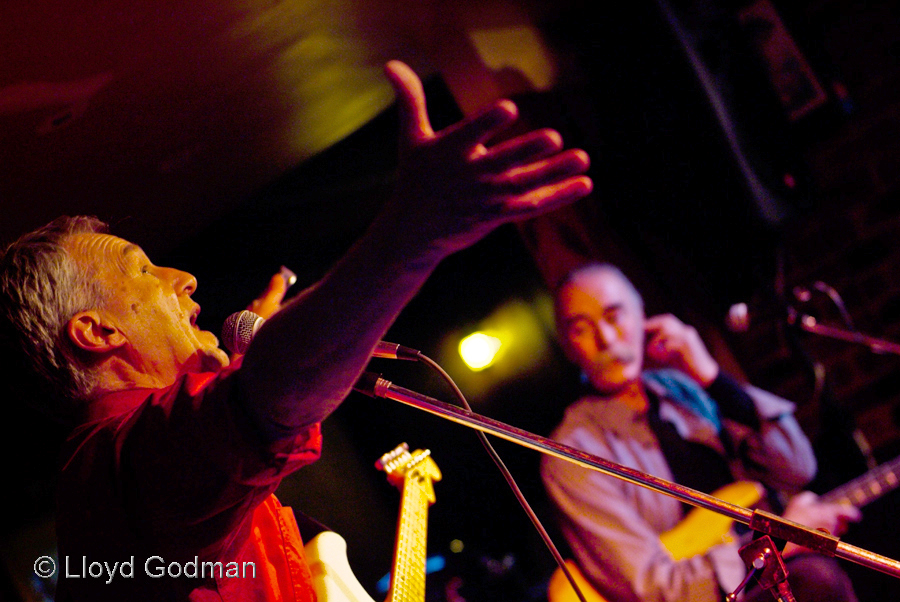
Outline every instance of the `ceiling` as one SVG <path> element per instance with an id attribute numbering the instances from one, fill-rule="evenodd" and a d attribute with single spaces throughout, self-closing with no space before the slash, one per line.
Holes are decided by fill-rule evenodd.
<path id="1" fill-rule="evenodd" d="M 535 45 L 520 26 L 525 12 L 569 20 L 582 14 L 578 0 L 552 3 L 530 0 L 457 0 L 441 3 L 400 0 L 107 0 L 60 2 L 53 0 L 6 0 L 0 4 L 0 160 L 0 245 L 62 214 L 93 214 L 113 224 L 113 232 L 142 245 L 155 260 L 168 260 L 171 253 L 247 207 L 248 200 L 355 132 L 392 104 L 392 93 L 381 71 L 389 58 L 405 59 L 425 78 L 438 71 L 462 111 L 518 88 L 546 90 L 553 81 L 553 62 L 532 54 Z M 643 9 L 629 9 L 641 27 L 621 28 L 608 11 L 599 19 L 576 24 L 564 34 L 578 56 L 554 57 L 561 70 L 577 59 L 624 65 L 614 81 L 608 71 L 594 73 L 597 89 L 593 99 L 546 112 L 563 119 L 580 110 L 577 145 L 596 144 L 593 122 L 605 118 L 608 131 L 621 130 L 619 147 L 602 148 L 595 158 L 617 176 L 627 169 L 617 192 L 604 177 L 604 192 L 632 208 L 657 199 L 657 191 L 635 193 L 632 181 L 649 181 L 657 171 L 676 182 L 687 166 L 677 163 L 674 177 L 660 171 L 651 152 L 629 150 L 635 128 L 645 128 L 654 140 L 674 122 L 700 119 L 692 113 L 647 125 L 655 109 L 645 101 L 665 94 L 665 107 L 684 86 L 660 85 L 681 72 L 663 64 L 645 77 L 633 77 L 645 54 L 673 55 L 670 45 L 659 51 L 659 18 L 650 2 Z M 285 247 L 300 239 L 340 246 L 358 232 L 363 213 L 349 220 L 359 209 L 320 193 L 313 213 L 281 212 L 267 223 L 262 215 L 238 218 L 282 230 L 290 217 L 291 232 L 278 232 Z M 685 212 L 642 208 L 643 220 L 655 211 L 664 230 Z M 355 175 L 368 167 L 371 155 L 343 168 Z M 681 104 L 705 112 L 705 101 L 691 98 Z M 488 57 L 497 44 L 506 46 L 496 63 Z M 528 71 L 509 61 L 531 61 Z M 616 95 L 606 94 L 605 85 L 615 87 Z M 623 220 L 628 228 L 634 221 L 629 213 Z M 558 126 L 542 116 L 540 125 Z M 376 151 L 393 156 L 391 148 Z"/>
<path id="2" fill-rule="evenodd" d="M 351 0 L 191 0 L 111 0 L 64 2 L 52 0 L 7 0 L 0 5 L 0 197 L 4 210 L 0 238 L 3 243 L 61 214 L 90 213 L 114 223 L 116 233 L 140 242 L 152 253 L 165 252 L 245 201 L 249 195 L 311 156 L 348 135 L 392 102 L 392 93 L 380 72 L 384 60 L 397 56 L 420 66 L 403 48 L 405 20 L 419 18 L 422 10 L 383 10 L 380 2 L 365 3 L 366 14 Z"/>

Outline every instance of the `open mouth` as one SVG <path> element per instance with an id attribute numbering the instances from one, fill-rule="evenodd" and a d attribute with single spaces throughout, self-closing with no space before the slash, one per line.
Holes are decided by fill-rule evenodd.
<path id="1" fill-rule="evenodd" d="M 190 319 L 190 324 L 192 328 L 197 328 L 197 319 L 200 313 L 200 307 L 198 306 L 191 312 Z"/>

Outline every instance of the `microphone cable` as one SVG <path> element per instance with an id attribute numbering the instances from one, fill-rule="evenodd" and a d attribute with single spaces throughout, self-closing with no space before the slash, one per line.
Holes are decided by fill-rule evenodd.
<path id="1" fill-rule="evenodd" d="M 530 520 L 561 570 L 574 590 L 580 602 L 586 602 L 584 595 L 575 581 L 559 551 L 537 515 L 533 510 L 514 478 L 501 458 L 482 431 L 476 430 L 476 435 L 506 481 L 520 505 Z M 449 374 L 435 361 L 418 351 L 415 356 L 417 360 L 422 362 L 434 370 L 450 387 L 462 407 L 471 412 L 473 411 L 465 396 Z"/>
<path id="2" fill-rule="evenodd" d="M 577 595 L 580 602 L 586 602 L 584 595 L 576 583 L 558 550 L 540 520 L 534 512 L 509 470 L 483 432 L 476 431 L 477 436 L 508 484 L 517 500 L 529 518 L 558 565 Z M 223 326 L 222 335 L 223 342 L 231 352 L 241 354 L 246 352 L 254 336 L 266 319 L 250 311 L 245 310 L 230 315 Z M 436 362 L 419 351 L 411 348 L 381 341 L 375 349 L 373 356 L 411 361 L 421 361 L 436 371 L 451 388 L 462 406 L 469 411 L 473 411 L 465 396 L 447 372 Z"/>

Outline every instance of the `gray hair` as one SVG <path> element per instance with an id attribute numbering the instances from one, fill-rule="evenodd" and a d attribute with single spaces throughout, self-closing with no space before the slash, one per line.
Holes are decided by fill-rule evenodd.
<path id="1" fill-rule="evenodd" d="M 613 264 L 596 261 L 579 265 L 568 272 L 560 281 L 556 288 L 556 299 L 558 299 L 558 293 L 562 288 L 573 281 L 576 276 L 593 271 L 604 271 L 612 274 L 620 278 L 637 300 L 640 307 L 643 308 L 644 304 L 642 296 L 630 279 L 626 276 L 622 270 Z"/>
<path id="2" fill-rule="evenodd" d="M 62 245 L 68 236 L 84 233 L 106 233 L 109 225 L 93 217 L 81 216 L 63 216 L 22 237 L 7 247 L 0 257 L 0 350 L 6 351 L 5 356 L 14 358 L 12 377 L 33 397 L 37 386 L 46 398 L 36 402 L 40 409 L 60 420 L 68 420 L 78 405 L 89 397 L 94 385 L 93 376 L 66 335 L 66 324 L 77 312 L 101 306 L 104 296 L 103 291 L 91 272 L 78 266 Z M 37 378 L 35 383 L 24 382 L 30 378 Z"/>

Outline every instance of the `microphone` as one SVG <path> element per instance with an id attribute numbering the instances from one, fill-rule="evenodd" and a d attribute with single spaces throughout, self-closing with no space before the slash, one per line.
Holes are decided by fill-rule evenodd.
<path id="1" fill-rule="evenodd" d="M 254 336 L 266 320 L 260 316 L 248 310 L 243 310 L 232 314 L 226 318 L 222 330 L 222 342 L 230 352 L 237 354 L 245 354 Z M 394 343 L 379 340 L 372 353 L 372 357 L 415 361 L 419 359 L 420 351 Z"/>
<path id="2" fill-rule="evenodd" d="M 747 303 L 741 302 L 730 306 L 725 322 L 729 331 L 736 333 L 743 333 L 748 331 L 750 324 L 750 314 Z"/>
<path id="3" fill-rule="evenodd" d="M 780 303 L 774 308 L 751 307 L 747 302 L 737 302 L 730 306 L 724 319 L 724 325 L 730 332 L 738 334 L 747 333 L 754 324 L 761 320 L 769 320 L 773 319 L 784 320 L 791 324 L 795 322 L 798 316 L 797 310 L 788 303 Z"/>
<path id="4" fill-rule="evenodd" d="M 261 326 L 265 323 L 265 319 L 255 313 L 248 310 L 234 313 L 227 317 L 223 325 L 222 332 L 222 337 L 223 343 L 228 350 L 236 354 L 244 354 L 247 350 L 251 341 Z"/>

